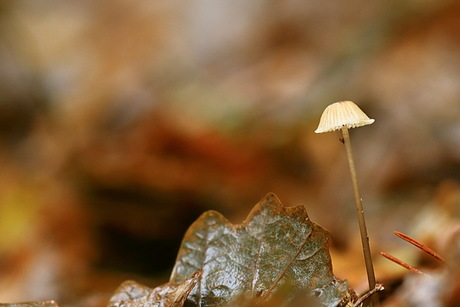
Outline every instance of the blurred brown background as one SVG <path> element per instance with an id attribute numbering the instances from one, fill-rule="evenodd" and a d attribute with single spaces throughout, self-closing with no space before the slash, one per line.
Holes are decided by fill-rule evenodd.
<path id="1" fill-rule="evenodd" d="M 393 230 L 403 231 L 442 250 L 442 240 L 460 216 L 460 1 L 452 0 L 400 1 L 202 0 L 176 1 L 161 0 L 113 1 L 93 0 L 20 0 L 0 2 L 0 302 L 53 299 L 66 303 L 110 294 L 124 279 L 133 278 L 153 286 L 167 281 L 184 231 L 203 211 L 214 208 L 236 223 L 241 222 L 254 204 L 268 192 L 275 192 L 285 205 L 305 204 L 312 219 L 330 231 L 334 240 L 333 257 L 336 273 L 360 290 L 365 282 L 349 174 L 339 134 L 313 134 L 322 111 L 328 104 L 341 100 L 354 100 L 376 123 L 350 132 L 379 276 L 392 275 L 392 265 L 377 255 L 379 250 L 396 251 L 416 262 L 418 255 L 392 235 Z"/>

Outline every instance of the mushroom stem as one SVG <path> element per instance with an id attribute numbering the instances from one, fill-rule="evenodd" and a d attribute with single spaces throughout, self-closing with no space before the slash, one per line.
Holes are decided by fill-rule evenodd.
<path id="1" fill-rule="evenodd" d="M 371 253 L 369 242 L 369 237 L 367 232 L 367 228 L 365 220 L 362 200 L 358 184 L 355 166 L 353 156 L 350 138 L 348 128 L 344 125 L 341 129 L 342 133 L 348 161 L 353 187 L 356 207 L 360 231 L 362 246 L 364 255 L 365 263 L 367 274 L 368 279 L 369 289 L 374 289 L 376 285 L 376 282 Z M 370 306 L 379 306 L 378 296 L 375 295 L 371 297 L 371 302 Z"/>

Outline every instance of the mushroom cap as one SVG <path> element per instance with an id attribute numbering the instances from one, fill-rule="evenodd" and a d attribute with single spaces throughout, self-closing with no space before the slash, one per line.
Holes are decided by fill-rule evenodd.
<path id="1" fill-rule="evenodd" d="M 321 117 L 318 127 L 315 131 L 315 133 L 321 133 L 339 130 L 344 126 L 348 128 L 353 128 L 371 124 L 376 120 L 370 119 L 354 102 L 350 101 L 339 101 L 341 102 L 336 102 L 328 106 L 324 111 Z"/>

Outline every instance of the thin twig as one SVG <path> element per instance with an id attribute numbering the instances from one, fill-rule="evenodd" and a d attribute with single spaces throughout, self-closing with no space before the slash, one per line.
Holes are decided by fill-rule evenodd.
<path id="1" fill-rule="evenodd" d="M 407 235 L 404 234 L 397 231 L 394 231 L 395 235 L 417 247 L 426 253 L 440 261 L 444 263 L 445 263 L 445 260 L 439 255 L 434 251 L 416 240 Z"/>
<path id="2" fill-rule="evenodd" d="M 353 307 L 357 307 L 363 303 L 366 299 L 375 293 L 384 290 L 384 286 L 382 284 L 378 283 L 377 283 L 374 288 L 370 290 L 363 295 L 354 303 Z"/>

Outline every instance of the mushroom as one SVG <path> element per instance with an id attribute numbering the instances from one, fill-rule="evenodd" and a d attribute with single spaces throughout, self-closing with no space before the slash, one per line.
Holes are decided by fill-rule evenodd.
<path id="1" fill-rule="evenodd" d="M 315 131 L 315 133 L 320 133 L 329 132 L 342 129 L 344 126 L 348 129 L 372 124 L 375 120 L 368 117 L 354 102 L 350 101 L 342 101 L 331 104 L 327 107 L 322 114 L 318 128 Z"/>
<path id="2" fill-rule="evenodd" d="M 369 238 L 365 221 L 362 198 L 359 189 L 350 138 L 348 129 L 371 124 L 376 120 L 369 118 L 353 101 L 341 101 L 332 104 L 327 107 L 322 114 L 318 128 L 314 132 L 319 133 L 329 132 L 337 130 L 341 130 L 343 137 L 343 142 L 345 146 L 353 187 L 362 245 L 366 268 L 369 286 L 370 290 L 376 288 L 376 282 L 369 242 Z M 375 306 L 379 305 L 377 296 L 372 296 L 372 304 Z"/>

